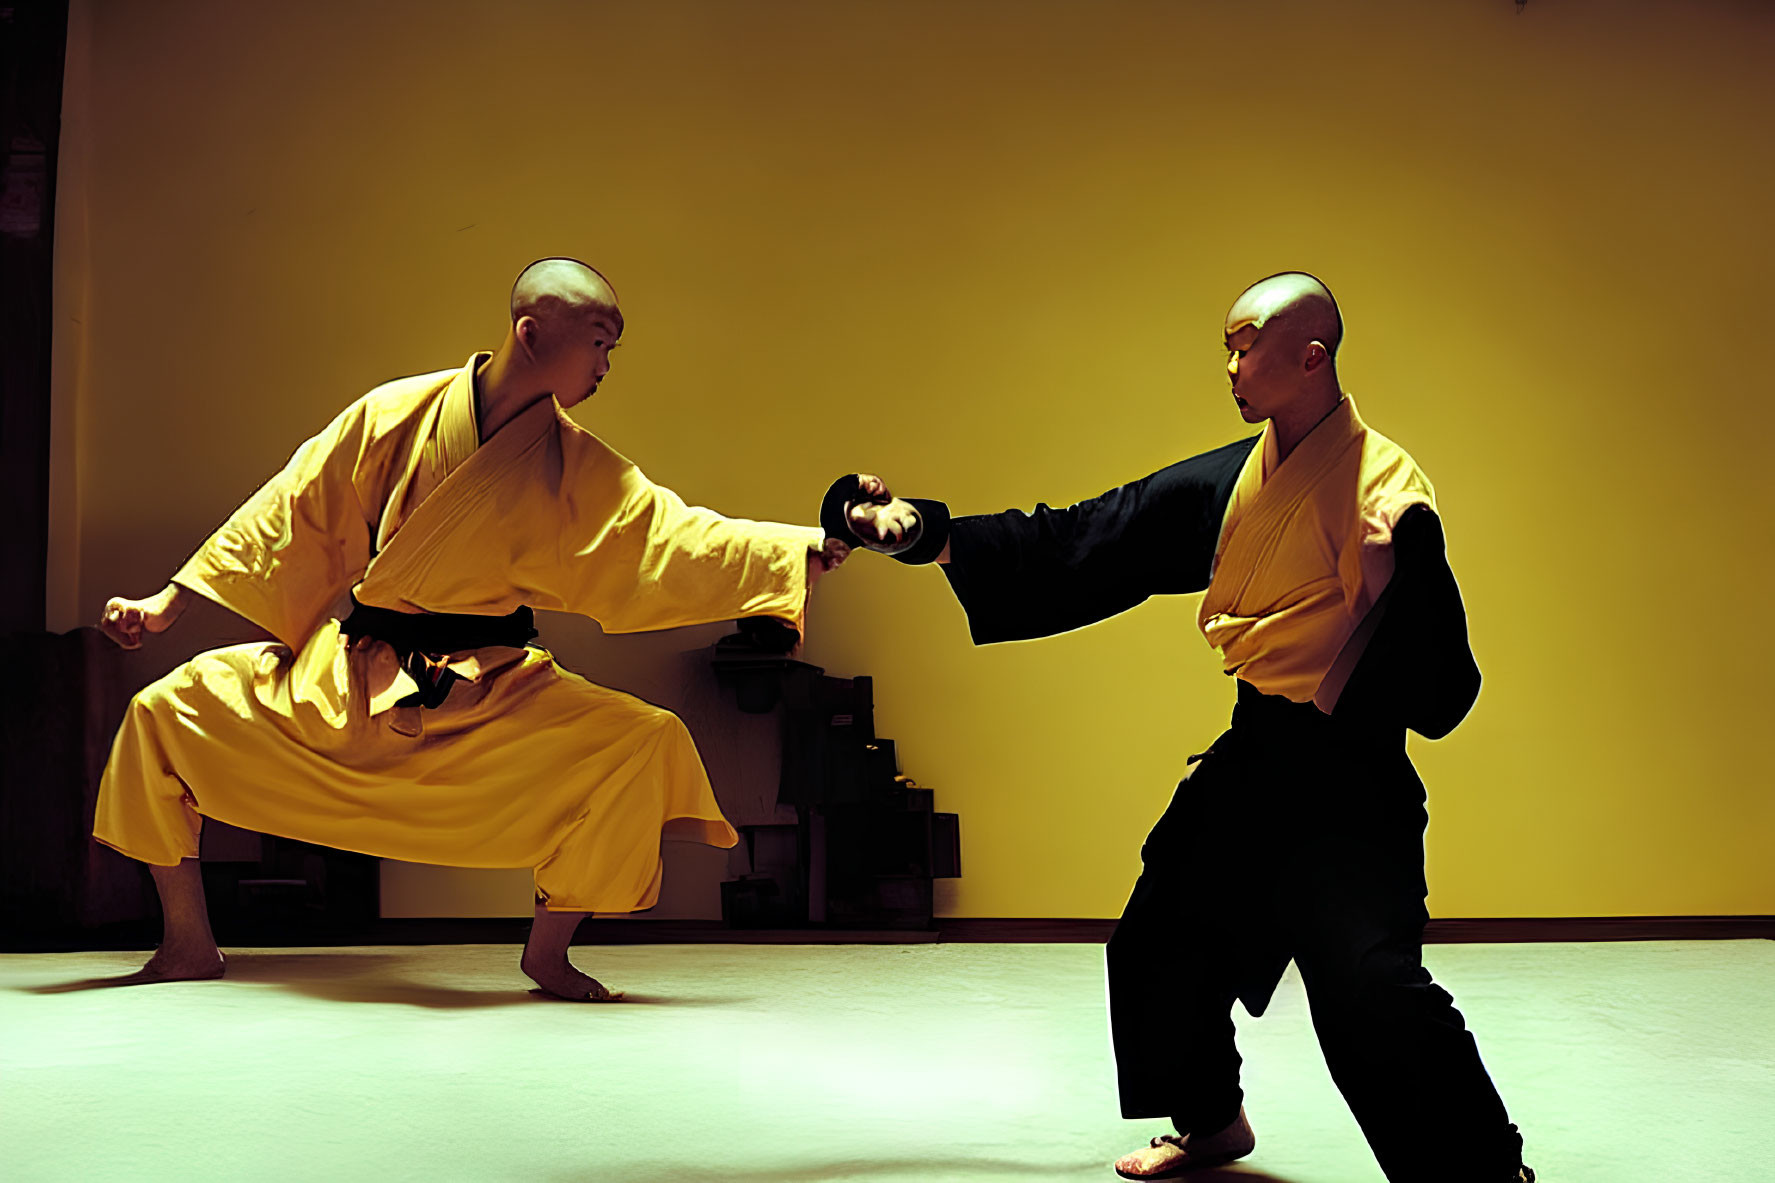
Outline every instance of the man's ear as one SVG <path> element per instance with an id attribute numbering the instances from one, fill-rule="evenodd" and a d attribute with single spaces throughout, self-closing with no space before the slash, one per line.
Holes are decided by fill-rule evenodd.
<path id="1" fill-rule="evenodd" d="M 1306 372 L 1310 373 L 1315 371 L 1331 359 L 1329 352 L 1321 342 L 1315 340 L 1310 343 L 1307 349 L 1304 367 Z"/>
<path id="2" fill-rule="evenodd" d="M 537 345 L 540 332 L 540 323 L 533 317 L 526 315 L 519 318 L 514 325 L 514 335 L 529 361 L 536 362 Z"/>

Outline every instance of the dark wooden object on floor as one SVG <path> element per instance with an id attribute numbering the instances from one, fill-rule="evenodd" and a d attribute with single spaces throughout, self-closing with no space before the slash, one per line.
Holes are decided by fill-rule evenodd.
<path id="1" fill-rule="evenodd" d="M 823 926 L 850 930 L 929 930 L 935 927 L 933 880 L 960 875 L 959 817 L 934 811 L 934 794 L 900 776 L 893 741 L 875 735 L 872 678 L 829 678 L 821 668 L 788 658 L 752 631 L 745 630 L 720 642 L 712 664 L 719 681 L 734 688 L 742 708 L 757 714 L 780 708 L 783 721 L 782 766 L 778 802 L 794 811 L 793 823 L 741 826 L 752 871 L 722 886 L 723 916 L 734 928 L 757 929 Z"/>
<path id="2" fill-rule="evenodd" d="M 0 665 L 7 670 L 0 705 L 0 916 L 7 942 L 26 937 L 47 937 L 93 926 L 144 922 L 158 913 L 151 882 L 141 866 L 90 838 L 100 772 L 131 693 L 109 644 L 96 629 L 78 629 L 66 634 L 16 633 L 0 638 Z"/>

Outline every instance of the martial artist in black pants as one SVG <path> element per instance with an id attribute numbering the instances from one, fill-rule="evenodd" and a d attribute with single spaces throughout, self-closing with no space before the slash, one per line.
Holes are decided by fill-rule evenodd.
<path id="1" fill-rule="evenodd" d="M 1522 1146 L 1451 998 L 1420 965 L 1426 888 L 1423 875 L 1424 791 L 1405 754 L 1403 730 L 1356 727 L 1240 682 L 1231 726 L 1196 763 L 1142 849 L 1144 868 L 1108 947 L 1111 1019 L 1124 1117 L 1171 1117 L 1180 1133 L 1223 1131 L 1240 1123 L 1242 1099 L 1230 1009 L 1236 997 L 1259 1016 L 1290 957 L 1298 964 L 1327 1066 L 1390 1180 L 1506 1180 L 1515 1174 Z"/>
<path id="2" fill-rule="evenodd" d="M 1235 999 L 1260 1016 L 1290 959 L 1299 965 L 1327 1066 L 1392 1183 L 1532 1183 L 1521 1144 L 1459 1013 L 1423 967 L 1425 790 L 1405 754 L 1406 729 L 1441 739 L 1469 713 L 1480 682 L 1429 482 L 1406 452 L 1364 424 L 1338 383 L 1334 360 L 1344 323 L 1329 292 L 1316 278 L 1291 272 L 1255 284 L 1232 306 L 1225 328 L 1234 400 L 1246 422 L 1267 422 L 1264 434 L 1203 454 L 1074 506 L 954 518 L 940 502 L 894 499 L 878 476 L 844 477 L 829 490 L 821 518 L 830 536 L 914 562 L 941 562 L 978 644 L 1051 636 L 1109 617 L 1156 595 L 1205 591 L 1199 623 L 1238 687 L 1232 725 L 1193 765 L 1142 850 L 1144 868 L 1108 948 L 1110 1007 L 1124 1117 L 1169 1117 L 1176 1130 L 1116 1163 L 1124 1178 L 1166 1178 L 1249 1155 L 1256 1141 L 1243 1112 L 1231 1010 Z"/>

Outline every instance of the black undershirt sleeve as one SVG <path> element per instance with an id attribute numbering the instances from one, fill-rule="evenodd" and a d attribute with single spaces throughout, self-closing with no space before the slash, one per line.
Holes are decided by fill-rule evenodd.
<path id="1" fill-rule="evenodd" d="M 1333 716 L 1358 721 L 1397 722 L 1433 740 L 1450 733 L 1471 710 L 1480 689 L 1481 675 L 1470 646 L 1463 602 L 1447 557 L 1440 518 L 1426 505 L 1416 505 L 1405 511 L 1393 532 L 1395 571 L 1371 612 L 1381 613 L 1376 629 L 1340 696 Z"/>
<path id="2" fill-rule="evenodd" d="M 1239 472 L 1258 436 L 1174 464 L 1142 479 L 1061 510 L 1040 504 L 1029 514 L 1019 510 L 952 518 L 947 579 L 968 617 L 971 637 L 976 644 L 1038 638 L 1073 630 L 1120 613 L 1154 595 L 1200 591 L 1207 586 L 1224 513 Z"/>

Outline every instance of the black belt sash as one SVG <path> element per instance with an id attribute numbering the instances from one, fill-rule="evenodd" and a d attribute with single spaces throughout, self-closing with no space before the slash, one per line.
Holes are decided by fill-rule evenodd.
<path id="1" fill-rule="evenodd" d="M 397 652 L 403 669 L 415 680 L 417 690 L 394 705 L 436 708 L 443 703 L 452 684 L 461 677 L 444 666 L 442 658 L 449 653 L 492 646 L 522 648 L 537 635 L 532 608 L 526 605 L 505 616 L 402 612 L 361 604 L 352 596 L 353 610 L 339 628 L 349 637 L 370 637 L 387 643 Z"/>

